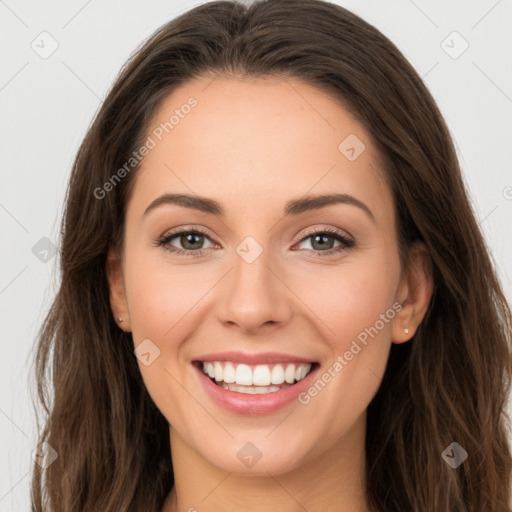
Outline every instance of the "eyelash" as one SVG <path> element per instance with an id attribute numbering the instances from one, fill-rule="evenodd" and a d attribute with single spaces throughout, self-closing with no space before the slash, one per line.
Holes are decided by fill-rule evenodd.
<path id="1" fill-rule="evenodd" d="M 307 231 L 301 239 L 296 243 L 298 244 L 315 235 L 321 235 L 326 234 L 338 241 L 343 245 L 323 251 L 317 251 L 310 249 L 305 250 L 312 252 L 317 257 L 326 257 L 353 248 L 356 242 L 351 238 L 347 237 L 337 230 L 326 228 L 321 230 L 313 230 Z M 169 245 L 170 241 L 179 236 L 193 234 L 203 235 L 210 239 L 207 233 L 199 229 L 189 229 L 169 233 L 158 240 L 156 245 L 166 250 L 179 256 L 186 256 L 199 257 L 205 254 L 206 250 L 202 249 L 191 251 L 192 250 L 179 249 Z"/>

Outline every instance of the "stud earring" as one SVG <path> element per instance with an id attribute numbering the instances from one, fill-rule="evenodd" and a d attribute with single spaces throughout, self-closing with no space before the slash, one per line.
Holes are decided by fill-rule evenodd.
<path id="1" fill-rule="evenodd" d="M 409 329 L 405 328 L 404 329 L 404 333 L 407 334 L 409 333 Z"/>
<path id="2" fill-rule="evenodd" d="M 118 318 L 118 323 L 122 323 L 123 322 L 123 318 L 121 317 Z"/>

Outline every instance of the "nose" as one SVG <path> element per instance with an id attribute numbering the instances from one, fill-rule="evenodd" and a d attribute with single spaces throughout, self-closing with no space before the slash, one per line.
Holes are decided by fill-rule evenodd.
<path id="1" fill-rule="evenodd" d="M 234 268 L 228 275 L 218 297 L 219 302 L 218 313 L 220 321 L 227 325 L 235 325 L 243 331 L 253 333 L 266 326 L 286 323 L 291 316 L 292 311 L 291 298 L 291 292 L 285 283 L 278 266 L 268 250 L 264 250 L 256 259 L 250 263 L 236 253 L 233 260 Z"/>

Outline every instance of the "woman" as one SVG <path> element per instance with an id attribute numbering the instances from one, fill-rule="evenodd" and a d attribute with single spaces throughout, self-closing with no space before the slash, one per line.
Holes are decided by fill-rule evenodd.
<path id="1" fill-rule="evenodd" d="M 427 88 L 395 46 L 377 30 L 347 10 L 328 2 L 309 0 L 265 0 L 247 6 L 233 2 L 211 2 L 190 10 L 157 31 L 126 64 L 89 130 L 74 162 L 62 228 L 61 287 L 40 334 L 36 363 L 40 397 L 48 413 L 40 441 L 59 456 L 49 464 L 34 464 L 33 510 L 86 511 L 268 510 L 399 511 L 510 511 L 512 464 L 505 407 L 512 371 L 511 316 L 465 190 L 450 134 Z M 53 401 L 44 393 L 52 372 Z"/>

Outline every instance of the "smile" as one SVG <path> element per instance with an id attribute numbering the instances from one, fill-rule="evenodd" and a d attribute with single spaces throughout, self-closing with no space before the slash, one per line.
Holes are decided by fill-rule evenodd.
<path id="1" fill-rule="evenodd" d="M 251 365 L 226 361 L 211 361 L 207 362 L 200 362 L 200 366 L 204 374 L 210 377 L 215 384 L 222 387 L 227 390 L 239 393 L 252 394 L 263 394 L 275 392 L 290 387 L 305 378 L 310 372 L 314 363 L 307 363 L 303 364 L 293 363 L 284 363 Z"/>
<path id="2" fill-rule="evenodd" d="M 297 402 L 297 397 L 312 385 L 320 368 L 320 363 L 297 357 L 275 354 L 263 354 L 253 355 L 236 352 L 230 352 L 217 355 L 211 355 L 199 358 L 192 362 L 199 380 L 198 384 L 216 405 L 227 412 L 247 416 L 257 416 L 275 413 Z"/>

